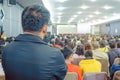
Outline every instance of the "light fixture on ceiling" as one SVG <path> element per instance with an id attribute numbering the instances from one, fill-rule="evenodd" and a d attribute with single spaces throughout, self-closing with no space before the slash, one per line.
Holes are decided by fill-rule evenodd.
<path id="1" fill-rule="evenodd" d="M 68 1 L 66 0 L 57 0 L 55 1 L 62 2 Z"/>
<path id="2" fill-rule="evenodd" d="M 86 20 L 90 19 L 88 18 L 88 17 L 84 19 Z"/>
<path id="3" fill-rule="evenodd" d="M 92 2 L 96 2 L 96 0 L 89 0 Z"/>
<path id="4" fill-rule="evenodd" d="M 81 19 L 80 22 L 84 22 L 86 20 Z"/>
<path id="5" fill-rule="evenodd" d="M 93 12 L 97 15 L 102 14 L 100 13 L 102 12 L 98 11 Z"/>
<path id="6" fill-rule="evenodd" d="M 114 7 L 106 5 L 102 7 L 107 10 L 109 9 L 112 9 Z"/>
<path id="7" fill-rule="evenodd" d="M 114 13 L 111 15 L 115 16 L 120 15 L 118 13 Z"/>
<path id="8" fill-rule="evenodd" d="M 109 17 L 105 16 L 103 18 L 107 19 Z"/>
<path id="9" fill-rule="evenodd" d="M 65 7 L 58 7 L 57 10 L 61 10 L 60 11 L 65 9 Z"/>
<path id="10" fill-rule="evenodd" d="M 84 9 L 90 8 L 86 5 L 83 5 L 79 8 Z"/>
<path id="11" fill-rule="evenodd" d="M 78 12 L 78 14 L 81 14 L 83 12 Z"/>
<path id="12" fill-rule="evenodd" d="M 93 18 L 94 16 L 93 15 L 89 15 L 88 17 Z"/>
<path id="13" fill-rule="evenodd" d="M 98 22 L 101 22 L 103 20 L 101 19 L 97 19 Z"/>
<path id="14" fill-rule="evenodd" d="M 75 18 L 79 15 L 75 15 L 73 17 Z"/>

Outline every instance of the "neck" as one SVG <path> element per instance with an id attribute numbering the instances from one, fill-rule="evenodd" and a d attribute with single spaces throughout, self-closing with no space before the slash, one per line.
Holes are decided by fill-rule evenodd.
<path id="1" fill-rule="evenodd" d="M 65 60 L 66 63 L 71 64 L 71 61 L 69 60 Z"/>
<path id="2" fill-rule="evenodd" d="M 28 32 L 29 31 L 24 31 L 23 34 L 29 34 L 37 36 L 41 38 L 42 40 L 44 38 L 43 34 L 40 32 L 36 32 L 32 31 Z"/>

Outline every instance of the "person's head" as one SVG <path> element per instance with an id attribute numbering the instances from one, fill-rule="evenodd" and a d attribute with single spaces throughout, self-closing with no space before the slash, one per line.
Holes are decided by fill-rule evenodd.
<path id="1" fill-rule="evenodd" d="M 120 41 L 118 41 L 117 44 L 117 48 L 120 48 Z"/>
<path id="2" fill-rule="evenodd" d="M 66 48 L 65 46 L 63 50 L 60 51 L 63 53 L 65 59 L 70 61 L 71 63 L 74 59 L 73 55 L 73 51 L 70 47 L 66 46 Z"/>
<path id="3" fill-rule="evenodd" d="M 77 45 L 76 52 L 75 53 L 79 55 L 84 55 L 84 49 L 83 45 Z"/>
<path id="4" fill-rule="evenodd" d="M 46 34 L 47 30 L 48 23 L 50 19 L 50 13 L 49 12 L 45 7 L 37 5 L 32 5 L 34 6 L 29 6 L 24 9 L 22 13 L 22 24 L 23 32 L 26 33 L 27 32 L 28 33 L 32 33 L 30 34 L 34 33 L 38 33 L 36 34 L 42 38 L 44 38 L 45 34 Z"/>
<path id="5" fill-rule="evenodd" d="M 85 55 L 86 58 L 91 57 L 92 58 L 93 57 L 93 53 L 92 50 L 87 50 L 84 55 Z"/>
<path id="6" fill-rule="evenodd" d="M 61 40 L 58 44 L 61 48 L 64 48 L 64 44 Z"/>
<path id="7" fill-rule="evenodd" d="M 116 64 L 120 65 L 120 58 L 115 58 L 114 63 L 115 64 Z"/>
<path id="8" fill-rule="evenodd" d="M 93 43 L 92 45 L 94 50 L 100 48 L 100 45 L 97 43 Z"/>
<path id="9" fill-rule="evenodd" d="M 92 46 L 91 43 L 86 43 L 85 46 L 85 50 L 92 50 Z"/>
<path id="10" fill-rule="evenodd" d="M 101 40 L 99 43 L 101 48 L 105 47 L 106 45 L 105 40 Z"/>
<path id="11" fill-rule="evenodd" d="M 109 45 L 111 49 L 116 48 L 116 42 L 112 41 L 108 43 L 110 44 Z"/>

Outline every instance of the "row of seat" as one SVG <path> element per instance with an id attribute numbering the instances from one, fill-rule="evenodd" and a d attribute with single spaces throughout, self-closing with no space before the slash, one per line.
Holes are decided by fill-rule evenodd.
<path id="1" fill-rule="evenodd" d="M 83 80 L 110 80 L 110 78 L 107 74 L 106 72 L 88 72 L 90 73 L 85 73 L 83 77 Z M 68 72 L 64 80 L 78 80 L 77 74 L 73 72 Z M 120 71 L 116 71 L 114 75 L 113 80 L 120 80 Z"/>

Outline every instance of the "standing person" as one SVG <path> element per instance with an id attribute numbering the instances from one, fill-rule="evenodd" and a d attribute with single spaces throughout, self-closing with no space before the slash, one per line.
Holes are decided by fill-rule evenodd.
<path id="1" fill-rule="evenodd" d="M 47 28 L 50 17 L 49 11 L 44 7 L 43 6 L 33 5 L 34 6 L 29 6 L 25 8 L 22 14 L 22 22 L 23 34 L 21 34 L 18 36 L 16 38 L 14 42 L 12 42 L 5 47 L 3 53 L 3 61 L 2 63 L 5 74 L 6 80 L 63 80 L 66 74 L 67 69 L 66 66 L 63 55 L 59 50 L 55 49 L 52 47 L 48 46 L 48 44 L 43 41 L 43 39 L 47 32 Z"/>

